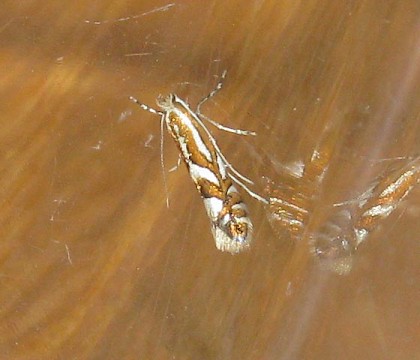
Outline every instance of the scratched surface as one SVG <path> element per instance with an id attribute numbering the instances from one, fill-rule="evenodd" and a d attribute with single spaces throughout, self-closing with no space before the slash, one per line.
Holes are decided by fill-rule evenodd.
<path id="1" fill-rule="evenodd" d="M 345 277 L 329 270 L 310 250 L 310 237 L 321 232 L 335 205 L 358 197 L 390 166 L 402 168 L 420 152 L 419 104 L 420 75 L 419 0 L 302 1 L 139 1 L 3 1 L 0 8 L 0 237 L 0 359 L 413 359 L 420 353 L 418 292 L 420 191 L 415 187 L 394 212 L 378 225 L 353 255 L 351 269 Z M 193 105 L 212 89 L 224 68 L 229 71 L 222 91 L 202 108 L 202 112 L 228 126 L 258 131 L 258 137 L 243 137 L 211 129 L 230 162 L 255 182 L 255 191 L 263 193 L 269 178 L 273 186 L 308 211 L 299 238 L 269 222 L 267 209 L 244 194 L 255 225 L 255 241 L 250 252 L 234 256 L 216 251 L 205 210 L 184 167 L 167 174 L 170 204 L 167 209 L 160 164 L 160 127 L 158 119 L 128 101 L 130 94 L 153 106 L 156 97 L 173 91 Z M 177 149 L 168 136 L 164 138 L 165 163 L 167 170 L 177 163 Z M 316 149 L 322 149 L 323 160 L 302 180 L 302 164 L 307 164 Z M 344 232 L 349 224 L 339 223 Z"/>

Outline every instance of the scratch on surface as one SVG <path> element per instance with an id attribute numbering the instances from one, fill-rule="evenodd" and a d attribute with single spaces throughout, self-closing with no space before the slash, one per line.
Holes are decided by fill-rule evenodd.
<path id="1" fill-rule="evenodd" d="M 4 31 L 14 20 L 14 18 L 11 19 L 0 27 L 0 33 Z"/>
<path id="2" fill-rule="evenodd" d="M 60 65 L 63 64 L 64 58 L 64 56 L 61 56 L 56 58 L 56 63 Z"/>
<path id="3" fill-rule="evenodd" d="M 132 113 L 132 111 L 130 110 L 125 110 L 127 111 L 123 111 L 120 115 L 117 121 L 120 123 L 121 122 L 125 121 Z"/>
<path id="4" fill-rule="evenodd" d="M 51 222 L 57 221 L 56 218 L 60 213 L 60 209 L 61 205 L 66 203 L 66 200 L 59 198 L 53 200 L 53 203 L 57 204 L 56 208 L 52 213 L 49 219 Z"/>
<path id="5" fill-rule="evenodd" d="M 125 54 L 124 56 L 129 57 L 140 56 L 138 57 L 145 56 L 149 56 L 154 54 L 150 52 L 144 52 L 142 53 L 133 53 Z"/>
<path id="6" fill-rule="evenodd" d="M 74 265 L 73 264 L 70 254 L 69 248 L 67 244 L 65 244 L 66 254 L 67 252 L 67 258 L 70 264 L 70 265 Z"/>
<path id="7" fill-rule="evenodd" d="M 144 144 L 145 147 L 149 148 L 153 148 L 154 147 L 150 145 L 151 141 L 153 140 L 154 136 L 153 134 L 149 134 L 147 139 Z"/>
<path id="8" fill-rule="evenodd" d="M 106 23 L 111 23 L 122 22 L 137 19 L 144 16 L 152 14 L 158 12 L 163 12 L 168 10 L 172 7 L 175 6 L 175 3 L 172 3 L 159 7 L 153 9 L 137 15 L 124 17 L 112 20 L 95 21 L 87 20 L 83 21 L 86 23 L 96 25 L 100 25 Z"/>
<path id="9" fill-rule="evenodd" d="M 101 150 L 103 143 L 100 139 L 97 144 L 93 146 L 91 146 L 92 149 L 97 150 Z"/>
<path id="10" fill-rule="evenodd" d="M 293 291 L 292 282 L 290 280 L 287 284 L 286 291 L 285 293 L 287 297 L 288 296 L 292 295 Z"/>

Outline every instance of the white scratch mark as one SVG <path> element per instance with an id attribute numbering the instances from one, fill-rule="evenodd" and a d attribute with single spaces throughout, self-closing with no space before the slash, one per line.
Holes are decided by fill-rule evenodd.
<path id="1" fill-rule="evenodd" d="M 67 244 L 65 244 L 66 254 L 67 252 L 67 258 L 70 264 L 70 265 L 74 265 L 73 264 L 70 254 L 69 248 Z"/>
<path id="2" fill-rule="evenodd" d="M 53 222 L 57 220 L 56 219 L 55 216 L 60 214 L 60 209 L 61 205 L 66 203 L 66 201 L 67 200 L 58 198 L 53 200 L 53 203 L 57 204 L 57 208 L 53 211 L 49 219 L 49 221 Z"/>
<path id="3" fill-rule="evenodd" d="M 179 167 L 181 163 L 182 159 L 182 157 L 180 153 L 178 159 L 178 160 L 176 165 L 172 167 L 172 168 L 168 170 L 168 172 L 172 172 L 177 170 Z"/>
<path id="4" fill-rule="evenodd" d="M 154 136 L 153 134 L 149 134 L 149 135 L 147 139 L 144 144 L 145 147 L 149 148 L 153 148 L 154 147 L 150 145 L 151 141 L 153 140 Z"/>
<path id="5" fill-rule="evenodd" d="M 129 57 L 140 56 L 138 57 L 145 56 L 149 56 L 154 54 L 150 52 L 144 52 L 142 53 L 133 53 L 125 54 L 124 56 Z"/>
<path id="6" fill-rule="evenodd" d="M 97 144 L 95 146 L 91 146 L 91 148 L 98 151 L 102 149 L 102 147 L 103 143 L 100 139 Z"/>
<path id="7" fill-rule="evenodd" d="M 153 9 L 137 15 L 124 17 L 113 20 L 93 21 L 89 20 L 85 20 L 84 22 L 89 24 L 98 25 L 109 23 L 123 22 L 125 21 L 137 19 L 144 16 L 152 14 L 158 12 L 163 12 L 168 10 L 172 7 L 175 6 L 175 3 L 172 3 L 159 7 Z"/>
<path id="8" fill-rule="evenodd" d="M 122 122 L 126 120 L 130 115 L 131 117 L 132 111 L 130 110 L 125 110 L 127 111 L 123 111 L 120 115 L 118 119 L 118 122 Z"/>
<path id="9" fill-rule="evenodd" d="M 0 33 L 4 31 L 15 19 L 16 18 L 12 18 L 0 27 Z"/>
<path id="10" fill-rule="evenodd" d="M 62 199 L 54 199 L 53 201 L 54 203 L 58 203 L 58 205 L 60 205 L 66 203 L 66 200 Z"/>
<path id="11" fill-rule="evenodd" d="M 292 288 L 292 284 L 290 281 L 287 283 L 286 292 L 286 296 L 288 296 L 292 295 L 293 290 Z"/>

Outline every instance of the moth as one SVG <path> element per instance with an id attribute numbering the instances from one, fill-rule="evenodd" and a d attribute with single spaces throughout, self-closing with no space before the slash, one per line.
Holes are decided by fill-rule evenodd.
<path id="1" fill-rule="evenodd" d="M 329 215 L 324 218 L 315 229 L 309 227 L 310 222 L 321 195 L 318 190 L 322 188 L 323 179 L 327 171 L 333 154 L 334 144 L 337 140 L 340 133 L 337 128 L 328 128 L 310 157 L 304 161 L 287 166 L 282 165 L 279 172 L 279 179 L 275 182 L 266 178 L 267 183 L 265 192 L 269 202 L 267 209 L 268 220 L 273 229 L 280 238 L 289 237 L 295 240 L 300 240 L 306 235 L 308 239 L 310 251 L 326 267 L 339 274 L 347 274 L 351 269 L 354 256 L 360 245 L 367 240 L 372 233 L 383 225 L 388 217 L 393 213 L 420 182 L 420 156 L 403 158 L 404 162 L 390 166 L 371 182 L 368 188 L 361 194 L 355 198 L 334 205 L 328 209 Z"/>
<path id="2" fill-rule="evenodd" d="M 142 103 L 134 97 L 130 97 L 130 100 L 137 104 L 143 109 L 161 117 L 161 129 L 165 124 L 168 131 L 175 142 L 180 152 L 180 157 L 185 164 L 198 192 L 203 200 L 206 211 L 211 223 L 211 229 L 217 249 L 234 254 L 239 253 L 249 248 L 252 239 L 253 225 L 250 219 L 248 210 L 237 187 L 243 188 L 249 195 L 266 204 L 267 200 L 250 190 L 244 183 L 253 184 L 251 180 L 242 175 L 229 163 L 217 144 L 215 139 L 203 122 L 207 121 L 219 129 L 241 135 L 256 135 L 255 132 L 229 128 L 214 121 L 201 114 L 200 108 L 203 103 L 216 94 L 222 87 L 223 81 L 226 75 L 226 71 L 224 71 L 215 89 L 200 101 L 196 111 L 192 111 L 186 102 L 173 93 L 163 97 L 159 96 L 157 100 L 158 110 Z"/>
<path id="3" fill-rule="evenodd" d="M 337 209 L 319 230 L 318 235 L 313 237 L 314 252 L 319 258 L 329 261 L 347 256 L 346 266 L 351 266 L 352 256 L 357 250 L 360 244 L 366 241 L 371 233 L 384 224 L 386 219 L 397 209 L 404 200 L 420 182 L 420 158 L 418 157 L 400 166 L 388 169 L 375 179 L 367 190 L 355 199 L 334 205 Z M 342 266 L 340 270 L 345 270 Z"/>

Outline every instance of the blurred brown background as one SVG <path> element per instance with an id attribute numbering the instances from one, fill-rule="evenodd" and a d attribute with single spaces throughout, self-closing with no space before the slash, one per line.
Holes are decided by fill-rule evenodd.
<path id="1" fill-rule="evenodd" d="M 418 269 L 420 198 L 418 188 L 357 251 L 350 274 L 342 277 L 323 268 L 308 250 L 308 242 L 277 236 L 268 223 L 263 206 L 246 196 L 256 229 L 252 251 L 234 256 L 216 251 L 203 205 L 184 167 L 167 175 L 171 207 L 167 209 L 160 165 L 159 119 L 128 102 L 130 94 L 153 106 L 156 95 L 174 92 L 194 104 L 213 88 L 222 70 L 229 70 L 223 90 L 201 110 L 223 124 L 258 131 L 258 137 L 247 138 L 212 130 L 229 161 L 256 182 L 255 191 L 263 192 L 263 175 L 276 180 L 280 166 L 308 158 L 329 126 L 340 130 L 330 149 L 331 160 L 316 208 L 347 199 L 364 190 L 390 158 L 412 156 L 419 153 L 420 5 L 418 0 L 300 1 L 283 0 L 241 1 L 202 0 L 167 3 L 160 1 L 25 1 L 3 0 L 0 9 L 0 236 L 0 359 L 420 359 Z M 176 164 L 178 153 L 171 139 L 165 135 L 165 162 L 167 169 Z"/>

